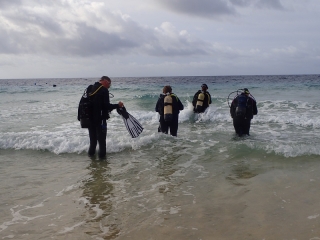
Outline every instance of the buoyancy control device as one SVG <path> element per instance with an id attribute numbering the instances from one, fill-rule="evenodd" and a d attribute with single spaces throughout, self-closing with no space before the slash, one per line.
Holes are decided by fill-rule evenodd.
<path id="1" fill-rule="evenodd" d="M 172 103 L 172 97 L 169 93 L 164 99 L 164 120 L 167 122 L 171 122 L 173 117 L 172 114 L 173 114 Z"/>
<path id="2" fill-rule="evenodd" d="M 240 115 L 240 117 L 244 117 L 246 115 L 246 111 L 248 99 L 248 97 L 245 97 L 247 96 L 241 94 L 241 95 L 238 96 L 237 101 L 238 103 L 235 111 L 235 115 L 239 117 Z"/>
<path id="3" fill-rule="evenodd" d="M 81 128 L 88 128 L 90 123 L 90 119 L 89 118 L 91 114 L 92 106 L 92 105 L 89 92 L 90 93 L 91 92 L 93 85 L 89 85 L 84 91 L 84 92 L 80 100 L 78 110 L 78 119 L 80 122 Z"/>
<path id="4" fill-rule="evenodd" d="M 93 106 L 92 99 L 91 97 L 98 92 L 103 85 L 102 85 L 96 90 L 92 93 L 93 85 L 89 85 L 84 91 L 84 92 L 80 100 L 78 110 L 78 119 L 80 122 L 81 128 L 89 128 L 90 124 L 90 118 L 92 114 L 92 110 Z"/>
<path id="5" fill-rule="evenodd" d="M 201 93 L 198 94 L 198 97 L 195 108 L 196 112 L 200 112 L 202 111 L 203 103 L 205 98 L 205 94 L 201 92 Z"/>

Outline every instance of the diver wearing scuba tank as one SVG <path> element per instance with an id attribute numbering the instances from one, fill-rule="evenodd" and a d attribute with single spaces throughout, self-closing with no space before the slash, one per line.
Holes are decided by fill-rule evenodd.
<path id="1" fill-rule="evenodd" d="M 244 88 L 242 93 L 241 91 L 241 93 L 236 95 L 231 104 L 230 108 L 230 112 L 231 116 L 233 119 L 233 124 L 235 131 L 238 136 L 246 135 L 250 135 L 249 133 L 251 124 L 251 120 L 255 114 L 256 116 L 258 112 L 256 102 L 255 100 L 247 88 Z"/>
<path id="2" fill-rule="evenodd" d="M 121 101 L 116 104 L 111 104 L 110 101 L 108 88 L 109 89 L 111 85 L 111 79 L 106 76 L 102 76 L 99 82 L 95 82 L 92 88 L 92 92 L 90 95 L 92 99 L 92 113 L 90 117 L 90 124 L 88 128 L 89 134 L 90 143 L 88 153 L 89 156 L 92 157 L 95 155 L 97 143 L 99 144 L 99 150 L 98 155 L 100 159 L 105 159 L 106 155 L 106 147 L 107 125 L 106 121 L 109 117 L 109 113 L 114 109 L 123 107 L 123 103 Z"/>
<path id="3" fill-rule="evenodd" d="M 170 127 L 170 134 L 173 136 L 177 136 L 178 126 L 178 118 L 180 111 L 184 109 L 184 106 L 176 95 L 172 93 L 172 88 L 169 86 L 165 86 L 163 89 L 163 93 L 161 94 L 160 95 L 155 108 L 155 111 L 159 113 L 160 117 L 159 121 L 160 125 L 158 131 L 161 132 L 168 134 L 168 131 Z"/>
<path id="4" fill-rule="evenodd" d="M 208 90 L 208 86 L 206 84 L 202 84 L 201 89 L 194 95 L 192 103 L 194 108 L 193 111 L 196 113 L 203 113 L 209 106 L 212 102 L 210 93 L 206 90 Z"/>

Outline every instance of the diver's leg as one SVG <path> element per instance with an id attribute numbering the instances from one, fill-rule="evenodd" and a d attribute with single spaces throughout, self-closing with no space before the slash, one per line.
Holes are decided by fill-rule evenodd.
<path id="1" fill-rule="evenodd" d="M 104 159 L 106 156 L 106 140 L 107 130 L 107 126 L 101 126 L 97 128 L 97 135 L 99 146 L 99 154 L 98 154 L 100 159 Z"/>
<path id="2" fill-rule="evenodd" d="M 171 120 L 170 127 L 170 134 L 173 136 L 177 136 L 178 126 L 178 115 L 173 115 L 172 122 Z"/>
<path id="3" fill-rule="evenodd" d="M 159 120 L 161 128 L 162 133 L 164 133 L 168 134 L 168 131 L 169 127 L 167 123 L 165 122 L 164 117 L 165 116 L 160 116 L 160 120 Z"/>
<path id="4" fill-rule="evenodd" d="M 251 120 L 252 119 L 245 119 L 244 124 L 244 134 L 250 135 L 249 132 L 250 132 Z"/>
<path id="5" fill-rule="evenodd" d="M 95 126 L 89 126 L 88 130 L 89 134 L 90 143 L 89 147 L 88 154 L 90 157 L 94 156 L 96 150 L 97 142 L 97 137 L 96 130 Z"/>
<path id="6" fill-rule="evenodd" d="M 233 119 L 233 124 L 235 131 L 237 135 L 240 135 L 240 131 L 241 125 L 240 119 L 239 119 L 235 117 Z"/>

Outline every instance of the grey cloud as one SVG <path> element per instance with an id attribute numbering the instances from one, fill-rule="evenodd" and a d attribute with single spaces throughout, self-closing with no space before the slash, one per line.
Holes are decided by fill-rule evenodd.
<path id="1" fill-rule="evenodd" d="M 284 8 L 280 1 L 281 0 L 270 0 L 266 1 L 262 0 L 260 0 L 256 3 L 256 7 L 257 6 L 261 8 L 277 9 L 282 10 L 284 9 Z"/>
<path id="2" fill-rule="evenodd" d="M 221 15 L 225 15 L 234 14 L 235 10 L 232 6 L 228 4 L 228 1 L 222 0 L 196 0 L 198 1 L 192 0 L 159 0 L 159 4 L 162 5 L 168 9 L 173 11 L 182 13 L 195 16 L 213 18 Z"/>
<path id="3" fill-rule="evenodd" d="M 234 15 L 238 13 L 238 8 L 241 7 L 270 8 L 268 9 L 284 9 L 283 5 L 281 4 L 280 0 L 196 0 L 198 1 L 190 0 L 156 0 L 160 5 L 167 9 L 171 11 L 191 16 L 195 16 L 205 18 L 218 18 L 229 15 Z"/>
<path id="4" fill-rule="evenodd" d="M 15 32 L 8 33 L 0 31 L 2 38 L 2 43 L 0 47 L 0 53 L 13 54 L 35 53 L 39 54 L 44 53 L 55 55 L 64 55 L 89 56 L 107 54 L 122 53 L 125 48 L 129 50 L 138 46 L 138 43 L 121 37 L 115 34 L 106 33 L 94 28 L 86 26 L 85 24 L 79 24 L 76 26 L 80 29 L 77 37 L 73 38 L 66 37 L 61 34 L 57 37 L 57 33 L 63 32 L 58 27 L 50 27 L 55 31 L 51 31 L 48 37 L 44 37 L 35 32 L 30 32 L 22 34 Z"/>
<path id="5" fill-rule="evenodd" d="M 247 7 L 251 6 L 261 8 L 279 9 L 284 9 L 284 8 L 281 3 L 280 0 L 229 0 L 231 4 L 236 6 Z"/>
<path id="6" fill-rule="evenodd" d="M 162 46 L 157 42 L 156 42 L 149 47 L 144 49 L 144 50 L 148 55 L 162 57 L 176 57 L 187 56 L 204 55 L 208 55 L 209 53 L 210 44 L 207 44 L 207 43 L 199 41 L 199 43 L 201 42 L 202 44 L 203 45 L 198 45 L 195 43 L 188 43 L 181 41 L 178 47 L 173 45 L 171 47 L 167 48 Z M 205 47 L 207 46 L 208 48 Z"/>
<path id="7" fill-rule="evenodd" d="M 44 14 L 43 11 L 35 12 L 29 12 L 29 9 L 20 7 L 18 16 L 14 10 L 8 11 L 4 15 L 0 10 L 0 14 L 6 21 L 6 25 L 0 25 L 1 42 L 0 49 L 0 53 L 11 54 L 45 54 L 71 56 L 90 56 L 108 54 L 134 54 L 138 52 L 146 55 L 159 56 L 174 56 L 203 55 L 207 54 L 207 43 L 182 34 L 171 26 L 165 26 L 169 29 L 161 28 L 157 30 L 141 26 L 127 17 L 113 14 L 106 9 L 102 9 L 104 19 L 94 14 L 94 21 L 89 20 L 91 15 L 86 18 L 82 18 L 76 15 L 61 20 L 59 15 L 54 12 L 51 14 Z M 105 21 L 113 21 L 110 25 Z M 69 25 L 71 25 L 71 31 L 68 32 Z M 43 0 L 41 4 L 46 4 Z"/>
<path id="8" fill-rule="evenodd" d="M 95 55 L 114 54 L 124 54 L 131 49 L 138 47 L 138 43 L 134 41 L 124 38 L 115 34 L 109 34 L 98 30 L 94 28 L 83 25 L 81 26 L 77 26 L 81 28 L 81 33 L 79 38 L 73 39 L 63 39 L 58 46 L 55 46 L 60 53 L 65 52 L 70 55 L 91 56 Z"/>
<path id="9" fill-rule="evenodd" d="M 251 5 L 252 4 L 254 0 L 230 0 L 230 3 L 236 6 L 246 7 Z"/>
<path id="10" fill-rule="evenodd" d="M 65 6 L 70 5 L 66 2 L 64 3 L 57 0 L 0 0 L 0 10 L 4 10 L 2 9 L 13 7 L 18 8 L 23 5 L 28 5 L 33 7 L 42 5 L 43 6 L 55 6 L 59 5 L 61 6 Z"/>
<path id="11" fill-rule="evenodd" d="M 157 28 L 152 32 L 153 38 L 149 40 L 142 50 L 148 55 L 154 56 L 171 57 L 183 56 L 208 55 L 211 48 L 211 44 L 193 37 L 194 36 L 189 35 L 187 31 L 177 31 L 175 27 L 170 23 L 167 22 L 162 24 L 159 28 Z"/>
<path id="12" fill-rule="evenodd" d="M 13 5 L 17 5 L 21 4 L 21 0 L 0 0 L 0 9 L 5 9 L 3 8 L 11 7 Z"/>
<path id="13" fill-rule="evenodd" d="M 125 49 L 130 49 L 138 47 L 142 37 L 141 30 L 137 25 L 131 21 L 125 21 L 119 17 L 115 20 L 119 26 L 126 30 L 121 33 L 110 33 L 107 28 L 105 31 L 94 26 L 88 26 L 86 22 L 79 20 L 80 16 L 68 16 L 67 19 L 58 19 L 60 14 L 56 14 L 57 9 L 62 7 L 60 1 L 48 1 L 48 6 L 46 1 L 42 1 L 36 7 L 41 7 L 47 11 L 30 11 L 30 9 L 20 6 L 18 11 L 16 10 L 17 6 L 6 6 L 11 8 L 6 11 L 0 10 L 0 16 L 3 17 L 5 24 L 0 24 L 1 43 L 0 48 L 0 53 L 11 54 L 17 54 L 34 53 L 39 54 L 44 53 L 56 55 L 65 55 L 88 56 L 103 54 L 121 53 Z M 68 32 L 65 24 L 71 24 L 73 32 Z M 49 5 L 55 4 L 53 10 L 51 15 Z M 63 8 L 72 8 L 67 3 Z M 28 1 L 28 4 L 34 5 L 33 1 Z M 98 19 L 98 21 L 104 22 L 106 19 Z M 105 13 L 112 15 L 109 11 Z M 140 34 L 140 39 L 136 36 Z"/>

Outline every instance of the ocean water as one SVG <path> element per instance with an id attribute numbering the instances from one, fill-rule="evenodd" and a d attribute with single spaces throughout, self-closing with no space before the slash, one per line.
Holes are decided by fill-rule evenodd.
<path id="1" fill-rule="evenodd" d="M 114 110 L 108 122 L 107 160 L 89 159 L 86 152 L 89 144 L 87 129 L 81 129 L 77 117 L 77 107 L 84 89 L 99 78 L 55 79 L 0 79 L 0 239 L 131 239 L 135 240 L 192 239 L 320 239 L 320 97 L 320 75 L 283 75 L 278 76 L 168 77 L 136 78 L 113 78 L 110 91 L 114 96 L 110 102 L 123 101 L 128 111 L 142 123 L 144 132 L 136 140 L 130 137 L 120 116 Z M 230 93 L 246 87 L 257 100 L 258 114 L 252 121 L 250 136 L 240 138 L 235 135 L 229 111 L 228 98 Z M 179 116 L 178 137 L 158 133 L 158 114 L 153 110 L 164 85 L 170 85 L 185 107 Z M 203 82 L 207 84 L 212 97 L 212 104 L 203 115 L 195 115 L 192 111 L 192 98 Z M 231 93 L 229 103 L 235 95 Z"/>

